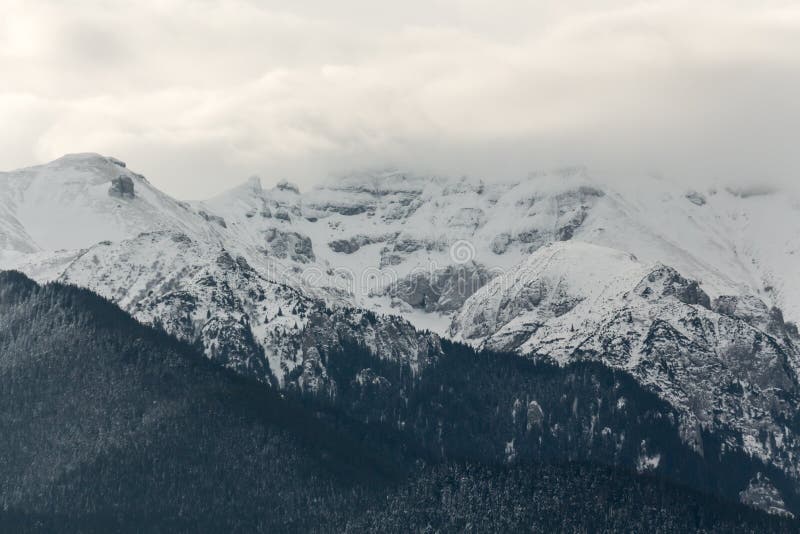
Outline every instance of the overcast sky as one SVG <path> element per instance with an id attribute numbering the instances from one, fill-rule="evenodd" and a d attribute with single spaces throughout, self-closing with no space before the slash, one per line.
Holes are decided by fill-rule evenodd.
<path id="1" fill-rule="evenodd" d="M 306 187 L 332 174 L 371 167 L 400 167 L 418 171 L 493 177 L 525 176 L 528 171 L 572 164 L 629 176 L 655 172 L 687 181 L 722 180 L 795 184 L 800 174 L 800 5 L 796 1 L 742 0 L 664 1 L 406 0 L 399 2 L 336 0 L 249 1 L 243 0 L 57 0 L 0 0 L 0 170 L 48 161 L 68 152 L 97 152 L 121 158 L 165 191 L 183 198 L 205 198 L 258 173 L 267 185 L 285 177 Z"/>

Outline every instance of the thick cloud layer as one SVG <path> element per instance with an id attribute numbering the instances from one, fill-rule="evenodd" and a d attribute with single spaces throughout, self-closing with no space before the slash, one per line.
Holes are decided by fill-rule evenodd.
<path id="1" fill-rule="evenodd" d="M 650 1 L 409 0 L 402 2 L 296 0 L 292 2 L 229 0 L 144 0 L 125 4 L 103 0 L 44 1 L 4 0 L 0 8 L 0 169 L 47 161 L 67 152 L 94 151 L 124 158 L 170 193 L 187 198 L 207 197 L 256 172 L 268 183 L 284 177 L 308 185 L 328 175 L 365 167 L 399 166 L 420 171 L 493 177 L 524 176 L 529 170 L 581 163 L 602 172 L 630 176 L 656 172 L 685 181 L 722 181 L 795 185 L 800 169 L 796 140 L 800 121 L 800 11 L 795 1 Z"/>

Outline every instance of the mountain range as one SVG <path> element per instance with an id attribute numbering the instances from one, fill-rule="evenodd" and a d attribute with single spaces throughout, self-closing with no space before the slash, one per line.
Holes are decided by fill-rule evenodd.
<path id="1" fill-rule="evenodd" d="M 412 443 L 442 460 L 481 460 L 513 465 L 529 460 L 560 459 L 549 451 L 562 450 L 566 460 L 593 461 L 661 475 L 693 487 L 785 515 L 800 514 L 800 338 L 796 324 L 800 316 L 800 200 L 782 190 L 716 188 L 696 192 L 653 177 L 622 185 L 577 167 L 536 174 L 516 182 L 422 176 L 396 171 L 353 174 L 305 192 L 285 181 L 268 190 L 254 177 L 216 198 L 189 202 L 172 199 L 116 158 L 77 153 L 43 165 L 0 174 L 0 269 L 20 271 L 40 283 L 55 281 L 91 290 L 139 321 L 165 332 L 238 376 L 287 395 L 325 399 L 359 423 L 377 422 L 413 437 Z M 462 450 L 446 432 L 434 440 L 417 414 L 437 414 L 434 405 L 413 413 L 402 407 L 414 401 L 414 391 L 435 378 L 456 351 L 454 341 L 491 355 L 460 386 L 481 391 L 477 383 L 495 373 L 505 381 L 534 371 L 502 371 L 508 359 L 552 370 L 592 369 L 585 389 L 572 397 L 566 415 L 537 397 L 532 385 L 490 402 L 510 418 L 486 436 L 486 445 Z M 454 400 L 449 411 L 439 414 L 439 429 L 459 411 Z M 647 396 L 653 407 L 640 413 L 632 396 Z M 637 393 L 613 394 L 625 380 Z M 611 378 L 604 388 L 588 388 L 605 374 Z M 661 422 L 653 427 L 636 426 L 651 416 Z M 465 411 L 461 416 L 491 418 L 489 413 Z"/>

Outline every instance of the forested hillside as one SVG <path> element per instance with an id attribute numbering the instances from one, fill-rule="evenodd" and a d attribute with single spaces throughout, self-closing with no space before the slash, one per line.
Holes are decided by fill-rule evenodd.
<path id="1" fill-rule="evenodd" d="M 644 419 L 627 425 L 577 395 L 609 395 L 621 387 L 636 410 L 656 415 L 658 407 L 629 389 L 624 378 L 582 368 L 561 369 L 531 365 L 525 372 L 491 371 L 480 358 L 502 358 L 464 353 L 455 345 L 425 382 L 393 376 L 403 369 L 381 369 L 357 348 L 327 357 L 341 376 L 356 374 L 333 398 L 287 397 L 216 366 L 193 348 L 138 323 L 113 305 L 85 290 L 56 284 L 40 286 L 16 272 L 2 272 L 0 282 L 0 531 L 267 532 L 564 530 L 580 532 L 623 528 L 662 531 L 794 531 L 797 524 L 716 499 L 658 479 L 585 463 L 613 461 L 612 448 L 600 443 L 583 457 L 578 451 L 598 438 L 586 437 L 574 442 L 585 417 L 599 416 L 598 423 L 628 432 L 631 440 L 660 427 L 668 437 L 673 427 Z M 536 428 L 567 420 L 567 413 L 577 414 L 574 426 L 550 438 Z M 559 413 L 554 391 L 565 383 L 576 383 L 566 394 L 567 412 Z M 674 464 L 687 471 L 698 467 L 676 454 Z M 623 447 L 620 458 L 639 458 L 641 451 Z M 542 415 L 532 406 L 523 393 L 536 394 Z M 510 401 L 512 426 L 500 415 Z M 497 439 L 513 441 L 499 453 Z"/>
<path id="2" fill-rule="evenodd" d="M 378 357 L 363 347 L 353 345 L 322 358 L 329 375 L 339 386 L 334 397 L 297 394 L 309 408 L 329 417 L 332 425 L 354 420 L 364 423 L 384 436 L 391 435 L 407 448 L 433 462 L 462 461 L 499 465 L 527 462 L 586 462 L 648 473 L 736 502 L 751 480 L 767 478 L 777 489 L 779 498 L 759 503 L 765 508 L 796 512 L 800 504 L 793 484 L 779 470 L 741 452 L 724 447 L 722 435 L 701 428 L 693 448 L 681 433 L 677 411 L 638 384 L 630 375 L 597 362 L 578 362 L 562 367 L 526 359 L 513 354 L 480 353 L 465 345 L 443 341 L 443 355 L 419 375 L 408 364 Z"/>

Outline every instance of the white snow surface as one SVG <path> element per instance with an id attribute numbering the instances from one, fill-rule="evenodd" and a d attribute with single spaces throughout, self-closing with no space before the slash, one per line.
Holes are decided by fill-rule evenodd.
<path id="1" fill-rule="evenodd" d="M 168 229 L 211 236 L 213 230 L 185 205 L 158 191 L 143 177 L 122 166 L 118 160 L 94 154 L 74 154 L 65 156 L 47 164 L 0 174 L 0 245 L 4 251 L 27 252 L 85 248 L 103 240 L 116 241 L 147 230 Z M 109 195 L 111 180 L 121 176 L 129 178 L 133 181 L 136 195 L 132 198 L 120 198 Z"/>

